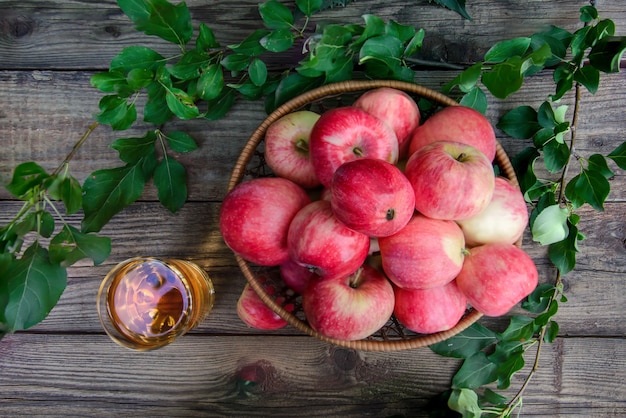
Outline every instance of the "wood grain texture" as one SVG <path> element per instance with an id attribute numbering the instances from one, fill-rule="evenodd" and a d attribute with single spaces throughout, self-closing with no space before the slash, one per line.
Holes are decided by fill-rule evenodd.
<path id="1" fill-rule="evenodd" d="M 261 103 L 241 101 L 223 121 L 197 121 L 167 124 L 164 129 L 184 129 L 196 139 L 200 148 L 192 154 L 175 156 L 189 169 L 189 202 L 174 216 L 158 204 L 154 186 L 148 185 L 140 200 L 115 217 L 101 232 L 113 240 L 113 254 L 99 267 L 83 260 L 68 270 L 68 285 L 58 304 L 43 322 L 27 331 L 7 336 L 0 342 L 0 416 L 297 416 L 425 416 L 426 401 L 448 387 L 459 361 L 438 356 L 426 348 L 396 353 L 359 352 L 335 347 L 299 333 L 291 327 L 269 333 L 248 328 L 238 318 L 234 307 L 245 282 L 230 250 L 223 244 L 218 227 L 219 210 L 233 163 L 251 132 L 266 116 Z M 0 0 L 0 183 L 7 183 L 15 165 L 30 159 L 53 171 L 93 120 L 102 94 L 89 85 L 90 76 L 107 68 L 111 58 L 128 45 L 146 45 L 170 56 L 179 52 L 175 46 L 137 32 L 112 0 L 31 0 L 27 2 Z M 603 213 L 584 207 L 577 211 L 581 216 L 580 230 L 588 237 L 581 244 L 576 269 L 563 278 L 568 302 L 561 305 L 556 319 L 560 326 L 560 338 L 543 348 L 539 371 L 526 391 L 522 417 L 626 417 L 626 308 L 623 295 L 626 272 L 626 173 L 609 160 L 615 175 L 610 181 L 612 190 Z M 104 335 L 96 314 L 95 299 L 100 281 L 114 264 L 132 255 L 190 258 L 210 273 L 218 295 L 213 312 L 199 327 L 170 346 L 154 352 L 138 353 L 118 347 Z M 358 0 L 348 7 L 322 12 L 317 21 L 359 24 L 367 12 L 427 30 L 420 58 L 435 64 L 417 67 L 416 82 L 439 91 L 459 70 L 444 69 L 479 61 L 490 46 L 500 40 L 529 35 L 552 23 L 572 31 L 580 27 L 578 11 L 588 0 L 473 0 L 466 3 L 473 21 L 467 21 L 424 0 Z M 626 72 L 616 74 L 602 76 L 599 90 L 594 96 L 583 90 L 577 132 L 576 156 L 586 158 L 595 153 L 607 154 L 625 140 Z M 212 27 L 223 46 L 237 42 L 260 25 L 256 0 L 188 0 L 195 27 L 202 21 Z M 121 165 L 110 143 L 118 137 L 142 136 L 150 126 L 140 126 L 122 133 L 99 126 L 71 163 L 71 172 L 82 181 L 94 170 Z M 491 97 L 487 116 L 494 125 L 505 112 L 519 105 L 539 106 L 555 89 L 551 72 L 528 78 L 522 90 L 503 101 Z M 536 262 L 542 282 L 552 281 L 555 273 L 545 249 L 533 242 L 527 230 L 523 247 Z M 601 16 L 614 20 L 618 33 L 625 33 L 626 15 L 623 0 L 596 0 Z M 0 191 L 0 224 L 5 224 L 21 206 L 3 187 Z M 288 57 L 269 56 L 272 72 L 291 67 L 300 57 L 296 47 Z M 513 140 L 497 129 L 495 134 L 511 157 L 523 149 L 529 141 Z M 534 353 L 528 352 L 526 368 L 516 374 L 507 395 L 512 395 L 528 373 Z M 505 318 L 483 318 L 481 322 L 497 330 L 505 325 Z M 562 99 L 571 116 L 575 97 L 570 94 Z M 67 219 L 78 226 L 80 214 Z M 509 315 L 522 313 L 518 306 Z"/>
<path id="2" fill-rule="evenodd" d="M 306 409 L 307 416 L 426 416 L 424 409 L 429 399 L 449 386 L 449 377 L 459 365 L 457 360 L 440 358 L 426 348 L 398 353 L 369 353 L 337 348 L 309 338 L 271 337 L 187 336 L 156 352 L 137 353 L 115 346 L 103 335 L 16 335 L 7 337 L 2 343 L 10 350 L 0 358 L 0 387 L 4 388 L 0 404 L 4 415 L 38 414 L 45 410 L 47 415 L 100 416 L 114 413 L 165 416 L 289 416 Z M 563 339 L 545 347 L 540 359 L 541 369 L 526 393 L 523 416 L 586 416 L 619 417 L 626 413 L 626 362 L 626 346 L 622 339 L 610 338 Z M 528 370 L 528 366 L 514 377 L 513 386 L 519 384 Z"/>

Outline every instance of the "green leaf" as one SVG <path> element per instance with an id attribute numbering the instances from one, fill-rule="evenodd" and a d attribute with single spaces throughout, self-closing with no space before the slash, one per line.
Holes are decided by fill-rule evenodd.
<path id="1" fill-rule="evenodd" d="M 107 237 L 101 237 L 94 234 L 86 234 L 81 232 L 76 228 L 70 225 L 65 225 L 62 230 L 51 241 L 49 247 L 49 255 L 52 263 L 57 263 L 64 267 L 70 266 L 82 259 L 87 258 L 92 259 L 95 265 L 100 264 L 108 258 L 111 250 L 111 240 Z"/>
<path id="2" fill-rule="evenodd" d="M 222 67 L 217 64 L 212 64 L 203 71 L 197 82 L 197 92 L 199 97 L 205 100 L 212 100 L 218 97 L 224 86 L 224 77 Z"/>
<path id="3" fill-rule="evenodd" d="M 366 14 L 362 16 L 365 23 L 364 29 L 358 40 L 356 41 L 356 45 L 362 45 L 367 39 L 383 35 L 386 33 L 386 24 L 383 19 L 375 15 L 371 14 Z"/>
<path id="4" fill-rule="evenodd" d="M 166 0 L 117 0 L 118 4 L 124 13 L 135 23 L 136 29 L 143 32 L 148 35 L 152 35 L 157 36 L 169 42 L 178 44 L 184 46 L 191 38 L 193 34 L 193 29 L 191 21 L 191 16 L 186 4 L 182 2 L 176 5 L 170 3 Z"/>
<path id="5" fill-rule="evenodd" d="M 309 17 L 313 14 L 321 10 L 323 4 L 323 0 L 296 0 L 296 5 L 300 11 Z"/>
<path id="6" fill-rule="evenodd" d="M 550 260 L 558 269 L 563 275 L 573 270 L 576 264 L 576 254 L 578 251 L 578 244 L 579 236 L 578 229 L 574 223 L 570 222 L 568 224 L 569 232 L 567 238 L 561 241 L 551 244 L 548 249 L 548 255 Z"/>
<path id="7" fill-rule="evenodd" d="M 442 6 L 458 13 L 459 15 L 468 20 L 472 20 L 465 8 L 466 0 L 434 0 L 434 2 Z"/>
<path id="8" fill-rule="evenodd" d="M 481 404 L 487 403 L 493 405 L 499 405 L 506 404 L 507 400 L 505 396 L 499 394 L 489 388 L 485 388 L 483 395 L 479 397 Z"/>
<path id="9" fill-rule="evenodd" d="M 363 45 L 359 52 L 359 63 L 362 64 L 370 60 L 375 60 L 382 63 L 393 72 L 396 72 L 401 67 L 401 55 L 403 51 L 403 43 L 398 39 L 388 35 L 383 35 L 368 39 Z"/>
<path id="10" fill-rule="evenodd" d="M 533 335 L 534 329 L 533 319 L 529 317 L 521 315 L 511 316 L 509 325 L 505 331 L 500 336 L 501 340 L 506 341 L 525 341 L 530 339 Z"/>
<path id="11" fill-rule="evenodd" d="M 207 108 L 206 112 L 201 116 L 208 120 L 217 120 L 223 118 L 228 112 L 232 107 L 235 101 L 235 91 L 229 88 L 225 88 L 216 99 L 211 100 L 207 102 Z"/>
<path id="12" fill-rule="evenodd" d="M 145 136 L 141 137 L 121 138 L 117 139 L 111 144 L 111 148 L 117 150 L 119 154 L 119 158 L 126 163 L 136 163 L 150 154 L 154 153 L 155 147 L 156 135 L 154 131 L 148 131 Z"/>
<path id="13" fill-rule="evenodd" d="M 261 44 L 261 40 L 271 32 L 265 29 L 258 29 L 246 37 L 243 41 L 238 44 L 233 45 L 229 45 L 229 48 L 237 54 L 241 54 L 247 57 L 251 57 L 261 55 L 265 50 Z"/>
<path id="14" fill-rule="evenodd" d="M 209 64 L 211 58 L 205 51 L 191 50 L 183 55 L 181 59 L 168 70 L 171 75 L 181 80 L 191 80 L 199 77 L 201 70 Z"/>
<path id="15" fill-rule="evenodd" d="M 44 181 L 50 177 L 43 168 L 34 162 L 25 162 L 18 165 L 14 170 L 11 182 L 6 185 L 6 189 L 17 198 L 21 198 L 29 193 L 33 188 L 41 185 Z"/>
<path id="16" fill-rule="evenodd" d="M 448 400 L 448 408 L 461 414 L 463 418 L 480 418 L 482 415 L 482 411 L 478 403 L 478 396 L 476 392 L 470 389 L 465 388 L 455 389 L 452 391 Z"/>
<path id="17" fill-rule="evenodd" d="M 626 142 L 625 141 L 608 154 L 607 157 L 612 159 L 620 168 L 626 170 Z"/>
<path id="18" fill-rule="evenodd" d="M 580 21 L 585 23 L 589 23 L 598 18 L 598 12 L 596 8 L 592 6 L 583 6 L 580 10 Z"/>
<path id="19" fill-rule="evenodd" d="M 497 378 L 497 370 L 498 366 L 488 359 L 487 355 L 483 351 L 479 351 L 464 360 L 462 365 L 458 371 L 453 377 L 452 382 L 452 388 L 455 389 L 465 388 L 472 389 L 476 389 L 484 385 L 494 382 Z"/>
<path id="20" fill-rule="evenodd" d="M 496 126 L 510 136 L 519 139 L 525 139 L 532 138 L 537 132 L 541 128 L 538 122 L 538 116 L 536 111 L 530 106 L 520 106 L 511 110 L 501 117 Z"/>
<path id="21" fill-rule="evenodd" d="M 85 215 L 81 227 L 82 233 L 97 232 L 116 214 L 139 198 L 143 191 L 146 180 L 146 175 L 141 163 L 110 169 L 103 169 L 93 172 L 85 181 L 83 185 L 83 207 Z"/>
<path id="22" fill-rule="evenodd" d="M 542 210 L 536 217 L 531 229 L 534 242 L 538 242 L 542 245 L 548 245 L 562 240 L 566 238 L 568 233 L 567 221 L 569 213 L 567 208 L 562 208 L 558 204 L 549 206 Z"/>
<path id="23" fill-rule="evenodd" d="M 127 80 L 129 87 L 135 91 L 137 91 L 144 87 L 148 85 L 152 82 L 154 78 L 154 74 L 152 70 L 146 69 L 137 68 L 132 70 L 128 73 Z"/>
<path id="24" fill-rule="evenodd" d="M 273 29 L 288 29 L 292 27 L 294 22 L 294 18 L 292 12 L 283 4 L 275 0 L 271 0 L 267 2 L 260 3 L 258 7 L 260 15 L 266 27 Z"/>
<path id="25" fill-rule="evenodd" d="M 620 63 L 626 49 L 626 36 L 614 37 L 609 36 L 602 39 L 593 46 L 588 56 L 590 64 L 597 69 L 606 73 L 614 73 L 620 71 Z"/>
<path id="26" fill-rule="evenodd" d="M 522 59 L 518 57 L 513 57 L 501 63 L 497 64 L 489 71 L 483 73 L 482 78 L 483 83 L 494 96 L 501 99 L 505 99 L 511 94 L 519 90 L 523 84 L 523 76 L 521 70 Z"/>
<path id="27" fill-rule="evenodd" d="M 443 93 L 449 93 L 457 85 L 462 92 L 468 92 L 474 88 L 479 80 L 482 73 L 482 64 L 484 64 L 480 62 L 471 66 L 463 71 L 458 75 L 450 82 L 443 87 L 442 90 Z"/>
<path id="28" fill-rule="evenodd" d="M 230 71 L 237 72 L 245 69 L 249 66 L 250 59 L 248 55 L 235 53 L 228 55 L 221 60 L 220 63 L 223 67 Z"/>
<path id="29" fill-rule="evenodd" d="M 322 80 L 318 78 L 314 79 L 302 76 L 299 74 L 295 73 L 289 75 L 281 80 L 275 92 L 274 106 L 277 107 L 289 100 L 295 97 L 303 92 L 319 86 L 322 82 Z"/>
<path id="30" fill-rule="evenodd" d="M 549 283 L 544 283 L 538 285 L 535 289 L 522 303 L 522 308 L 532 313 L 539 313 L 544 312 L 547 308 L 551 299 L 556 291 L 556 287 Z"/>
<path id="31" fill-rule="evenodd" d="M 166 90 L 166 102 L 170 110 L 179 118 L 183 120 L 188 120 L 196 118 L 200 115 L 200 113 L 192 97 L 184 91 L 180 89 L 171 87 Z"/>
<path id="32" fill-rule="evenodd" d="M 569 161 L 570 155 L 569 147 L 565 144 L 556 140 L 554 140 L 546 143 L 543 147 L 544 162 L 547 169 L 552 173 L 558 173 L 566 166 Z"/>
<path id="33" fill-rule="evenodd" d="M 577 175 L 567 183 L 565 191 L 566 196 L 572 203 L 575 209 L 580 207 L 585 203 L 589 203 L 595 209 L 602 212 L 604 209 L 603 205 L 610 191 L 610 184 L 603 174 L 598 172 L 584 169 L 581 173 Z"/>
<path id="34" fill-rule="evenodd" d="M 144 121 L 158 125 L 163 124 L 171 119 L 174 115 L 168 107 L 166 100 L 166 88 L 158 82 L 153 82 L 147 86 L 148 96 L 148 100 L 144 107 Z"/>
<path id="35" fill-rule="evenodd" d="M 101 112 L 95 116 L 99 123 L 110 125 L 113 130 L 124 130 L 129 128 L 135 121 L 137 116 L 135 104 L 133 103 L 129 104 L 125 98 L 122 98 L 116 95 L 109 95 L 101 98 L 99 105 Z"/>
<path id="36" fill-rule="evenodd" d="M 205 51 L 208 49 L 217 48 L 221 47 L 215 36 L 211 28 L 204 23 L 200 23 L 199 28 L 199 34 L 196 40 L 196 49 Z"/>
<path id="37" fill-rule="evenodd" d="M 476 86 L 469 90 L 461 99 L 459 103 L 464 106 L 472 108 L 481 113 L 485 115 L 488 105 L 488 100 L 486 95 L 480 87 Z"/>
<path id="38" fill-rule="evenodd" d="M 67 176 L 63 181 L 60 187 L 61 199 L 66 209 L 66 214 L 73 214 L 79 211 L 82 207 L 82 189 L 80 184 L 77 179 L 71 176 Z"/>
<path id="39" fill-rule="evenodd" d="M 108 71 L 95 74 L 90 78 L 90 84 L 101 91 L 109 93 L 117 92 L 121 86 L 127 86 L 128 82 L 126 77 L 123 72 L 117 71 Z"/>
<path id="40" fill-rule="evenodd" d="M 608 167 L 606 159 L 603 155 L 599 154 L 594 154 L 589 157 L 587 161 L 588 161 L 587 170 L 597 172 L 604 176 L 607 180 L 611 179 L 615 175 L 612 170 Z"/>
<path id="41" fill-rule="evenodd" d="M 432 351 L 442 356 L 458 358 L 466 358 L 496 342 L 496 333 L 490 330 L 479 323 L 474 323 L 465 330 L 446 340 L 429 346 Z"/>
<path id="42" fill-rule="evenodd" d="M 586 87 L 591 94 L 595 94 L 598 90 L 600 78 L 600 71 L 594 67 L 590 66 L 585 66 L 580 68 L 574 72 L 574 80 Z"/>
<path id="43" fill-rule="evenodd" d="M 35 241 L 24 253 L 22 257 L 9 265 L 4 275 L 8 279 L 0 281 L 0 294 L 8 295 L 4 309 L 0 314 L 4 321 L 11 331 L 28 329 L 42 321 L 56 304 L 64 290 L 66 286 L 67 271 L 57 263 L 53 263 L 49 260 L 48 252 Z"/>
<path id="44" fill-rule="evenodd" d="M 513 374 L 520 370 L 524 367 L 525 363 L 524 359 L 523 352 L 519 352 L 510 354 L 504 362 L 498 365 L 497 370 L 498 389 L 507 389 L 510 385 L 510 381 Z"/>
<path id="45" fill-rule="evenodd" d="M 267 50 L 273 52 L 277 53 L 286 51 L 291 48 L 294 43 L 295 37 L 293 33 L 287 29 L 280 29 L 271 32 L 259 40 L 261 46 Z"/>
<path id="46" fill-rule="evenodd" d="M 135 69 L 145 69 L 150 70 L 156 73 L 158 67 L 163 65 L 165 58 L 154 50 L 147 47 L 139 46 L 131 46 L 125 48 L 111 60 L 110 67 L 110 72 L 119 72 L 126 74 Z"/>
<path id="47" fill-rule="evenodd" d="M 265 82 L 267 80 L 268 72 L 267 68 L 265 64 L 261 59 L 255 58 L 250 64 L 248 71 L 251 81 L 257 86 L 262 86 Z"/>
<path id="48" fill-rule="evenodd" d="M 559 331 L 559 327 L 558 323 L 554 321 L 550 321 L 547 325 L 546 328 L 546 332 L 544 336 L 544 341 L 548 343 L 553 343 L 556 339 L 558 335 Z"/>
<path id="49" fill-rule="evenodd" d="M 184 132 L 180 131 L 173 131 L 168 133 L 165 137 L 167 140 L 169 145 L 173 151 L 178 152 L 185 153 L 193 151 L 197 149 L 197 145 L 195 141 L 191 136 Z"/>
<path id="50" fill-rule="evenodd" d="M 549 305 L 547 311 L 539 315 L 534 319 L 535 323 L 538 327 L 542 327 L 546 325 L 549 321 L 558 311 L 558 300 L 551 300 Z"/>
<path id="51" fill-rule="evenodd" d="M 402 55 L 406 58 L 410 57 L 418 52 L 421 48 L 423 44 L 423 41 L 425 37 L 425 29 L 419 29 L 407 44 Z"/>
<path id="52" fill-rule="evenodd" d="M 166 155 L 155 169 L 153 181 L 158 191 L 158 197 L 163 206 L 173 213 L 177 212 L 184 204 L 187 198 L 186 173 L 185 167 L 177 161 Z"/>
<path id="53" fill-rule="evenodd" d="M 496 63 L 500 63 L 510 58 L 523 56 L 530 46 L 531 42 L 531 38 L 525 37 L 520 37 L 499 42 L 492 46 L 486 53 L 484 58 L 486 62 Z"/>

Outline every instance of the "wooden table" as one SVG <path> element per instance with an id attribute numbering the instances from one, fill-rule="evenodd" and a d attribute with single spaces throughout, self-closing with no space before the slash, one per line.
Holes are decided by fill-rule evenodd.
<path id="1" fill-rule="evenodd" d="M 180 159 L 189 167 L 189 201 L 177 215 L 171 215 L 157 202 L 155 188 L 149 187 L 141 199 L 118 215 L 101 232 L 112 239 L 113 249 L 109 258 L 99 267 L 83 260 L 68 270 L 68 285 L 57 306 L 43 322 L 29 330 L 5 337 L 0 343 L 0 415 L 124 416 L 251 415 L 422 416 L 427 400 L 447 388 L 459 362 L 437 356 L 427 348 L 393 353 L 359 352 L 329 345 L 289 328 L 269 333 L 248 329 L 236 316 L 235 305 L 245 281 L 218 230 L 218 213 L 232 165 L 249 135 L 266 114 L 260 102 L 239 102 L 227 118 L 216 122 L 195 121 L 180 126 L 197 140 L 201 149 Z M 139 44 L 168 50 L 157 40 L 138 33 L 112 0 L 16 1 L 0 0 L 0 180 L 6 184 L 15 165 L 32 159 L 52 171 L 93 120 L 101 94 L 89 85 L 90 75 L 106 69 L 111 58 L 125 46 Z M 556 341 L 543 349 L 538 372 L 524 396 L 523 416 L 626 416 L 626 308 L 624 290 L 626 283 L 626 175 L 614 165 L 615 174 L 605 212 L 582 208 L 580 229 L 588 238 L 582 242 L 577 268 L 563 279 L 569 302 L 561 306 L 557 319 L 562 329 Z M 169 347 L 141 354 L 118 347 L 103 333 L 94 306 L 99 283 L 111 266 L 128 257 L 142 254 L 188 258 L 209 271 L 218 294 L 212 315 L 195 330 Z M 477 61 L 496 40 L 530 35 L 544 25 L 552 23 L 572 31 L 579 27 L 578 9 L 588 1 L 510 1 L 468 0 L 468 10 L 474 20 L 466 21 L 423 0 L 361 1 L 320 14 L 320 19 L 359 23 L 363 14 L 372 13 L 427 30 L 423 59 L 464 65 Z M 593 96 L 585 92 L 581 101 L 578 154 L 586 156 L 599 152 L 605 155 L 625 140 L 626 76 L 623 72 L 602 78 L 600 91 Z M 234 43 L 259 26 L 255 0 L 188 1 L 195 23 L 208 23 L 224 45 Z M 70 170 L 82 181 L 93 170 L 118 165 L 117 153 L 108 147 L 118 134 L 101 125 L 74 158 Z M 487 115 L 494 122 L 508 110 L 521 104 L 538 106 L 554 88 L 550 73 L 530 78 L 522 91 L 503 102 L 493 100 Z M 619 34 L 626 32 L 626 10 L 622 0 L 597 0 L 600 15 L 614 20 Z M 553 281 L 554 272 L 543 249 L 526 234 L 523 245 L 537 263 L 542 281 Z M 454 74 L 444 68 L 419 70 L 415 82 L 439 90 Z M 0 219 L 4 225 L 20 206 L 5 190 L 0 191 Z M 497 133 L 508 154 L 514 155 L 524 144 Z M 519 388 L 530 366 L 515 375 L 509 395 Z M 571 106 L 574 99 L 569 95 L 562 101 Z M 140 129 L 123 135 L 142 134 Z M 79 215 L 69 219 L 79 224 Z"/>

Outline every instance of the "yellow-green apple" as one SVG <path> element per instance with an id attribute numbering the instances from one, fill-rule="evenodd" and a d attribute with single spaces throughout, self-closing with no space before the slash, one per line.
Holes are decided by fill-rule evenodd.
<path id="1" fill-rule="evenodd" d="M 474 147 L 462 143 L 445 141 L 441 141 L 432 143 L 421 148 L 410 157 L 405 168 L 405 174 L 411 183 L 415 193 L 415 205 L 417 210 L 426 216 L 438 219 L 455 220 L 467 219 L 481 212 L 490 202 L 495 185 L 495 177 L 491 163 L 484 154 Z"/>
<path id="2" fill-rule="evenodd" d="M 441 286 L 453 280 L 460 271 L 463 264 L 465 251 L 463 233 L 459 226 L 453 221 L 433 219 L 416 213 L 406 226 L 394 235 L 377 238 L 382 258 L 382 266 L 389 279 L 398 287 L 413 289 L 421 289 Z"/>
<path id="3" fill-rule="evenodd" d="M 286 285 L 295 292 L 301 295 L 311 279 L 317 275 L 306 267 L 301 265 L 290 259 L 280 265 L 279 268 L 280 275 Z"/>
<path id="4" fill-rule="evenodd" d="M 276 266 L 288 260 L 287 237 L 289 226 L 294 216 L 311 201 L 305 190 L 294 182 L 280 177 L 266 177 L 252 179 L 238 184 L 225 196 L 220 211 L 220 230 L 225 243 L 233 252 L 250 262 L 265 266 Z"/>
<path id="5" fill-rule="evenodd" d="M 266 330 L 273 330 L 282 328 L 287 325 L 287 321 L 274 312 L 258 295 L 248 282 L 246 284 L 238 300 L 236 308 L 239 318 L 247 325 L 254 328 Z M 286 296 L 281 293 L 281 287 L 279 281 L 274 278 L 264 275 L 258 275 L 257 278 L 261 283 L 266 293 L 277 303 L 290 313 L 296 308 L 292 303 L 288 302 Z"/>
<path id="6" fill-rule="evenodd" d="M 420 112 L 415 100 L 405 92 L 394 88 L 383 87 L 367 91 L 359 96 L 353 105 L 360 108 L 377 117 L 387 123 L 394 131 L 398 140 L 399 148 L 399 159 L 404 158 L 408 153 L 412 133 L 418 127 L 420 120 Z"/>
<path id="7" fill-rule="evenodd" d="M 471 108 L 463 106 L 450 106 L 442 109 L 430 117 L 421 125 L 413 131 L 409 149 L 409 156 L 425 145 L 438 141 L 449 141 L 466 143 L 475 147 L 485 154 L 490 162 L 494 160 L 496 152 L 496 139 L 493 127 L 488 119 L 481 113 Z"/>
<path id="8" fill-rule="evenodd" d="M 329 186 L 336 169 L 345 162 L 365 157 L 381 159 L 394 164 L 398 161 L 398 141 L 391 127 L 381 120 L 362 109 L 352 106 L 344 106 L 324 112 L 314 126 L 310 136 L 309 147 L 310 155 L 316 175 L 323 185 Z"/>
<path id="9" fill-rule="evenodd" d="M 302 305 L 305 316 L 311 327 L 319 333 L 328 337 L 343 340 L 357 340 L 365 338 L 371 335 L 381 328 L 390 318 L 394 307 L 394 293 L 391 284 L 383 274 L 370 266 L 365 265 L 352 274 L 328 279 L 313 279 L 305 291 L 302 298 Z"/>
<path id="10" fill-rule="evenodd" d="M 305 109 L 287 114 L 274 122 L 267 128 L 265 136 L 265 162 L 276 175 L 289 179 L 306 188 L 312 188 L 320 185 L 309 156 L 309 139 L 312 128 L 319 118 L 319 114 Z"/>
<path id="11" fill-rule="evenodd" d="M 476 215 L 467 219 L 457 221 L 464 233 L 467 246 L 474 246 L 489 243 L 500 243 L 515 244 L 523 234 L 529 219 L 527 206 L 521 190 L 504 177 L 496 177 L 493 195 L 489 203 L 485 209 Z"/>
<path id="12" fill-rule="evenodd" d="M 378 237 L 392 235 L 404 227 L 411 218 L 415 210 L 415 194 L 411 184 L 402 172 L 394 165 L 382 160 L 367 158 L 361 158 L 343 164 L 335 171 L 331 185 L 331 206 L 336 217 L 348 227 L 371 237 Z"/>
<path id="13" fill-rule="evenodd" d="M 395 301 L 394 314 L 397 320 L 407 328 L 417 333 L 428 334 L 449 330 L 455 326 L 465 313 L 467 305 L 467 297 L 459 290 L 455 280 L 445 285 L 427 289 L 404 289 L 395 287 Z"/>
<path id="14" fill-rule="evenodd" d="M 469 304 L 484 315 L 494 317 L 504 315 L 535 289 L 538 283 L 538 273 L 534 262 L 526 252 L 513 244 L 486 244 L 469 249 L 463 267 L 456 280 L 460 290 L 466 295 Z"/>
<path id="15" fill-rule="evenodd" d="M 350 229 L 338 220 L 332 212 L 331 203 L 325 200 L 321 200 L 312 202 L 300 210 L 295 216 L 291 222 L 288 233 L 288 253 L 292 260 L 322 277 L 346 276 L 356 271 L 363 263 L 367 257 L 370 245 L 370 240 L 368 236 Z"/>

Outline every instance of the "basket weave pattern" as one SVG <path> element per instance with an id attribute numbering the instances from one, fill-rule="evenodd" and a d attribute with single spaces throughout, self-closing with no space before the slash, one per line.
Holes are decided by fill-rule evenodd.
<path id="1" fill-rule="evenodd" d="M 448 339 L 469 327 L 483 315 L 479 312 L 470 308 L 456 326 L 446 331 L 425 335 L 413 333 L 407 330 L 392 317 L 386 326 L 375 335 L 364 340 L 348 341 L 333 339 L 320 334 L 311 328 L 303 318 L 299 318 L 296 313 L 289 312 L 275 302 L 265 291 L 253 267 L 245 260 L 235 254 L 236 260 L 247 281 L 263 301 L 269 307 L 292 326 L 313 337 L 343 347 L 368 351 L 397 351 L 424 347 Z M 389 87 L 404 91 L 413 97 L 426 99 L 439 106 L 458 106 L 457 102 L 442 94 L 417 84 L 391 80 L 370 80 L 368 81 L 349 81 L 325 85 L 307 92 L 283 104 L 270 114 L 255 130 L 245 145 L 233 169 L 228 186 L 228 192 L 242 181 L 246 174 L 250 174 L 249 165 L 253 157 L 260 154 L 257 149 L 263 140 L 268 127 L 283 116 L 294 111 L 301 109 L 314 103 L 348 94 L 358 94 L 370 89 Z M 513 185 L 519 186 L 514 170 L 506 153 L 499 143 L 497 143 L 495 161 L 500 170 L 500 175 L 506 177 Z M 515 244 L 521 246 L 521 239 Z"/>

